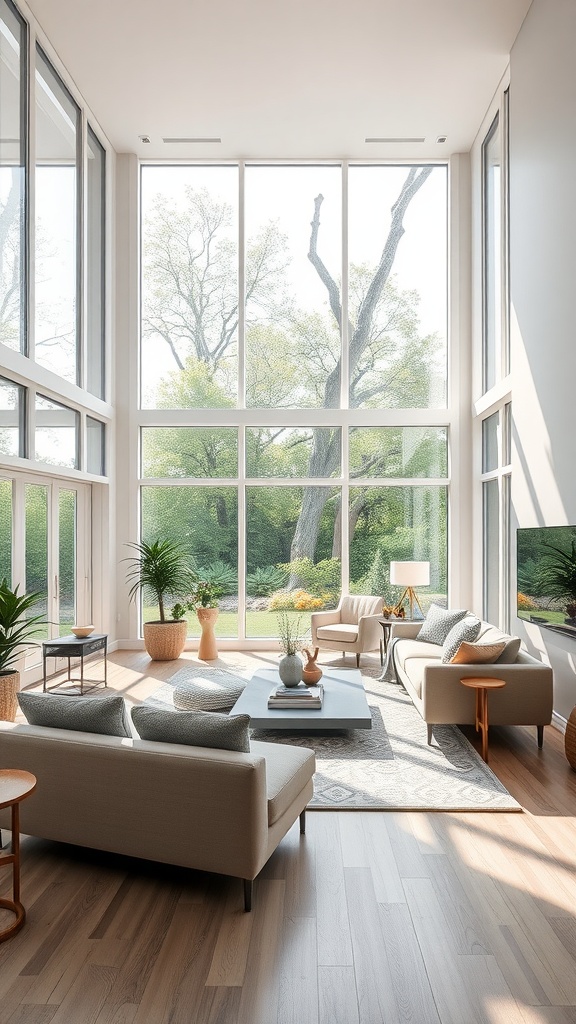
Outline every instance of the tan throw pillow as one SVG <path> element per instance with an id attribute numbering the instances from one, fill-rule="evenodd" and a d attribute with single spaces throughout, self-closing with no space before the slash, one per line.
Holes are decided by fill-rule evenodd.
<path id="1" fill-rule="evenodd" d="M 472 643 L 463 641 L 459 648 L 451 660 L 451 664 L 483 664 L 495 662 L 503 652 L 506 646 L 506 641 L 491 643 Z"/>

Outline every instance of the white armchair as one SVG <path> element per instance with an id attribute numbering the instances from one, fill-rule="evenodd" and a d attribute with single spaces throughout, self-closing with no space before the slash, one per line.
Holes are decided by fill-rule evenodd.
<path id="1" fill-rule="evenodd" d="M 356 664 L 359 668 L 361 653 L 378 649 L 381 633 L 379 622 L 382 616 L 382 598 L 374 596 L 343 596 L 336 609 L 323 612 L 314 612 L 311 616 L 311 646 L 330 650 L 341 651 L 343 655 L 353 652 L 356 656 Z"/>

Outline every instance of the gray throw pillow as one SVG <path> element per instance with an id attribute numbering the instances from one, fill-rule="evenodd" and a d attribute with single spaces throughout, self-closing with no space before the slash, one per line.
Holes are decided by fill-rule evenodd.
<path id="1" fill-rule="evenodd" d="M 250 719 L 248 715 L 229 716 L 212 712 L 192 711 L 172 712 L 144 705 L 132 707 L 132 719 L 141 739 L 230 750 L 242 752 L 250 752 L 249 728 Z"/>
<path id="2" fill-rule="evenodd" d="M 448 634 L 454 625 L 466 616 L 468 613 L 467 609 L 453 610 L 444 609 L 435 604 L 431 604 L 423 624 L 417 636 L 418 641 L 427 642 L 441 646 L 444 642 Z"/>
<path id="3" fill-rule="evenodd" d="M 452 627 L 444 641 L 442 657 L 442 663 L 446 664 L 451 662 L 454 656 L 457 652 L 462 642 L 472 642 L 476 640 L 479 634 L 481 627 L 481 622 L 476 616 L 467 616 Z"/>
<path id="4" fill-rule="evenodd" d="M 53 693 L 19 692 L 17 696 L 20 707 L 29 724 L 40 726 L 122 737 L 131 737 L 130 725 L 123 696 L 116 694 L 90 697 L 74 696 Z"/>

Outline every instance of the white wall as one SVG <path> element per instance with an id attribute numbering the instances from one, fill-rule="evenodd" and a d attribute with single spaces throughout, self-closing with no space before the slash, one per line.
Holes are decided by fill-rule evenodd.
<path id="1" fill-rule="evenodd" d="M 510 202 L 513 401 L 513 537 L 517 526 L 576 524 L 576 100 L 576 3 L 572 0 L 534 0 L 511 53 L 510 124 Z M 576 640 L 515 620 L 516 628 L 528 644 L 550 660 L 555 676 L 555 711 L 565 719 L 576 702 Z"/>

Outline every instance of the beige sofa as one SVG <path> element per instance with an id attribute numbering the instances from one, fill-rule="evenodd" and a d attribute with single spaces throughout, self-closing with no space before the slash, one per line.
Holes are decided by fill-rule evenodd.
<path id="1" fill-rule="evenodd" d="M 356 664 L 359 668 L 361 653 L 378 649 L 382 633 L 379 621 L 382 616 L 382 598 L 370 595 L 366 596 L 347 595 L 342 597 L 336 609 L 311 614 L 311 646 L 336 651 L 341 651 L 343 655 L 350 653 L 356 655 Z"/>
<path id="2" fill-rule="evenodd" d="M 398 680 L 403 684 L 428 727 L 428 743 L 431 743 L 433 724 L 475 724 L 475 693 L 459 682 L 465 676 L 499 677 L 506 681 L 505 687 L 489 694 L 489 723 L 497 725 L 533 725 L 537 726 L 538 746 L 542 747 L 544 726 L 550 724 L 553 707 L 553 678 L 551 669 L 524 651 L 512 652 L 513 661 L 507 662 L 511 654 L 505 650 L 501 658 L 493 664 L 442 664 L 442 646 L 417 641 L 417 635 L 422 623 L 408 623 L 394 622 L 391 629 L 391 637 L 394 666 Z M 513 639 L 486 622 L 482 622 L 478 643 L 490 643 L 504 638 Z"/>
<path id="3" fill-rule="evenodd" d="M 245 910 L 251 909 L 252 882 L 298 816 L 303 833 L 305 809 L 313 794 L 314 752 L 303 747 L 252 741 L 250 754 L 56 729 L 1 721 L 0 726 L 0 767 L 15 767 L 32 772 L 38 779 L 36 792 L 21 805 L 21 832 L 39 837 L 206 871 L 241 877 L 244 881 Z M 0 811 L 0 827 L 10 828 L 9 811 Z"/>

